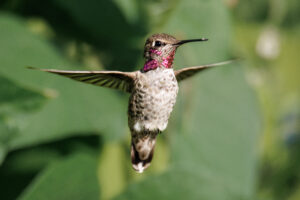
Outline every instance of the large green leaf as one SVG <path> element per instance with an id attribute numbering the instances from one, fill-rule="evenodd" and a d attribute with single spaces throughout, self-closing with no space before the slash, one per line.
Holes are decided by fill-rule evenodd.
<path id="1" fill-rule="evenodd" d="M 18 124 L 22 123 L 23 119 L 42 106 L 46 99 L 43 95 L 36 91 L 32 91 L 28 89 L 23 88 L 15 84 L 10 80 L 0 76 L 0 94 L 1 92 L 0 101 L 0 166 L 5 156 L 7 151 L 8 151 L 10 143 L 16 135 L 18 131 Z"/>
<path id="2" fill-rule="evenodd" d="M 108 138 L 119 138 L 125 133 L 126 121 L 126 104 L 123 97 L 109 90 L 73 81 L 60 77 L 38 71 L 28 70 L 24 66 L 31 66 L 49 68 L 72 69 L 72 64 L 67 62 L 58 54 L 58 50 L 43 39 L 29 32 L 21 19 L 7 14 L 1 13 L 0 18 L 0 41 L 1 45 L 0 52 L 0 74 L 18 85 L 41 91 L 48 97 L 47 103 L 43 106 L 37 109 L 31 114 L 24 117 L 16 123 L 18 133 L 9 143 L 10 149 L 18 148 L 34 144 L 65 137 L 75 134 L 88 134 L 92 132 L 102 132 Z M 15 107 L 19 106 L 19 102 L 15 102 Z"/>
<path id="3" fill-rule="evenodd" d="M 84 154 L 76 154 L 65 160 L 60 161 L 46 168 L 34 181 L 24 192 L 19 199 L 22 200 L 48 200 L 64 200 L 68 199 L 79 200 L 84 200 L 88 199 L 91 200 L 95 199 L 99 199 L 99 187 L 97 179 L 97 163 L 95 158 Z"/>
<path id="4" fill-rule="evenodd" d="M 252 199 L 254 194 L 256 157 L 256 148 L 260 122 L 256 100 L 253 92 L 246 82 L 241 64 L 237 63 L 230 65 L 216 68 L 204 72 L 199 76 L 181 83 L 178 101 L 168 128 L 165 134 L 171 145 L 171 163 L 168 170 L 163 174 L 152 177 L 148 177 L 144 180 L 130 185 L 117 199 L 211 199 Z M 201 37 L 206 37 L 210 39 L 207 43 L 190 44 L 180 48 L 176 55 L 176 64 L 180 67 L 215 62 L 230 58 L 230 30 L 229 17 L 225 8 L 220 1 L 189 1 L 180 2 L 164 28 L 164 32 L 174 33 L 185 39 Z"/>
<path id="5" fill-rule="evenodd" d="M 85 136 L 76 136 L 67 138 L 62 140 L 41 144 L 36 146 L 18 150 L 10 152 L 3 163 L 0 167 L 0 188 L 2 188 L 0 195 L 0 199 L 12 200 L 17 198 L 32 181 L 37 175 L 47 167 L 52 164 L 56 162 L 74 155 L 74 154 L 81 153 L 93 155 L 98 155 L 97 153 L 100 147 L 100 143 L 99 136 L 95 135 L 92 136 L 88 135 L 89 136 L 83 135 Z M 74 168 L 78 168 L 75 165 Z"/>

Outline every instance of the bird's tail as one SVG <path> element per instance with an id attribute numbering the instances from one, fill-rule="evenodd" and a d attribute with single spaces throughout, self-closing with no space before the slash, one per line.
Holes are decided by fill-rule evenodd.
<path id="1" fill-rule="evenodd" d="M 147 135 L 142 138 L 132 138 L 131 147 L 131 157 L 132 165 L 133 169 L 140 173 L 142 173 L 145 169 L 149 167 L 153 157 L 156 140 L 156 134 L 154 135 Z"/>

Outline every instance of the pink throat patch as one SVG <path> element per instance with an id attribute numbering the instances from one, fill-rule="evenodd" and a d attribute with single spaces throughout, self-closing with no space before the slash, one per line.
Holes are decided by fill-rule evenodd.
<path id="1" fill-rule="evenodd" d="M 174 50 L 167 58 L 163 58 L 163 60 L 162 65 L 167 68 L 171 68 L 173 63 L 175 52 Z"/>
<path id="2" fill-rule="evenodd" d="M 150 49 L 150 52 L 156 54 L 157 55 L 161 55 L 162 53 L 162 52 L 155 49 Z"/>
<path id="3" fill-rule="evenodd" d="M 158 67 L 158 62 L 155 60 L 151 60 L 147 62 L 146 62 L 143 68 L 143 71 L 147 71 L 155 69 Z"/>
<path id="4" fill-rule="evenodd" d="M 160 66 L 164 66 L 166 68 L 171 68 L 172 66 L 175 54 L 175 51 L 173 51 L 170 55 L 165 58 L 166 57 L 164 57 L 162 62 L 160 63 L 159 63 L 155 60 L 150 60 L 144 64 L 143 71 L 146 71 L 144 72 L 155 69 Z M 153 53 L 157 55 L 161 55 L 163 53 L 157 50 L 151 49 L 150 52 Z"/>

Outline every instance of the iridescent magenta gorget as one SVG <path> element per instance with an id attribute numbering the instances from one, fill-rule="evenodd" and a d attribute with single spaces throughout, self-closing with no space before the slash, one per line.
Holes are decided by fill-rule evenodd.
<path id="1" fill-rule="evenodd" d="M 143 68 L 143 71 L 146 72 L 150 70 L 156 69 L 156 68 L 160 67 L 171 68 L 172 66 L 175 54 L 175 50 L 174 50 L 166 57 L 164 57 L 163 56 L 162 61 L 160 64 L 157 60 L 153 59 L 152 59 L 146 62 Z M 150 52 L 153 54 L 155 54 L 160 56 L 162 53 L 161 51 L 154 49 L 150 49 Z"/>

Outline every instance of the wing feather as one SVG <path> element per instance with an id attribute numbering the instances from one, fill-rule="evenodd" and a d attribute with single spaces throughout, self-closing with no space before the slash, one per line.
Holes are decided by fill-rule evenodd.
<path id="1" fill-rule="evenodd" d="M 224 65 L 228 64 L 236 60 L 229 60 L 227 61 L 211 64 L 200 66 L 198 66 L 188 67 L 177 70 L 174 72 L 177 80 L 178 82 L 188 78 L 194 75 L 199 72 L 212 67 Z"/>
<path id="2" fill-rule="evenodd" d="M 45 69 L 41 69 L 30 67 L 27 68 L 34 69 L 35 69 L 52 73 L 67 77 L 75 80 L 95 85 L 120 90 L 131 93 L 130 89 L 134 81 L 136 74 L 136 72 L 131 72 L 109 71 L 69 71 L 65 70 Z"/>

